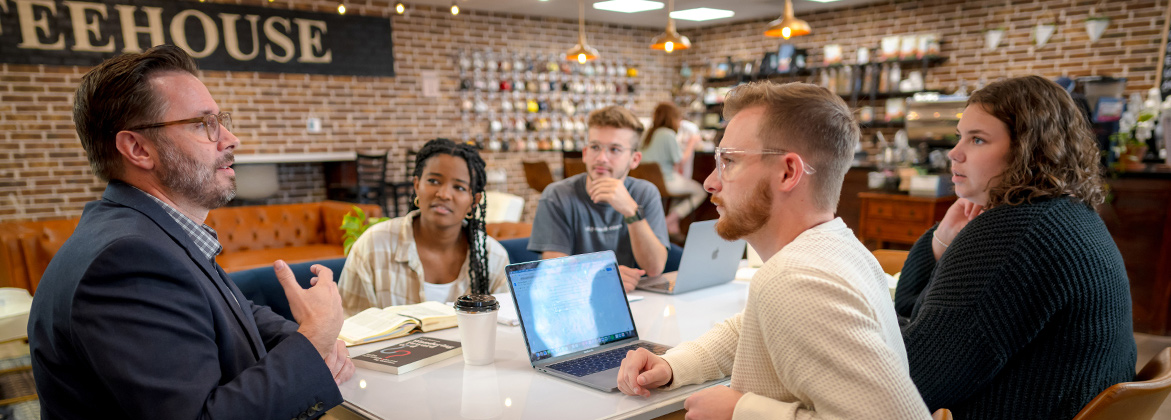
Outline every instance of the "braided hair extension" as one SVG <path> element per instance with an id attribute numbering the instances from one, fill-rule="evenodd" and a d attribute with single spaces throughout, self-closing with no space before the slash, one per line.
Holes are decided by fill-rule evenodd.
<path id="1" fill-rule="evenodd" d="M 471 218 L 466 220 L 463 232 L 468 241 L 470 290 L 472 294 L 489 294 L 488 256 L 486 249 L 486 200 L 481 194 L 481 199 L 472 205 Z M 460 158 L 466 162 L 470 176 L 470 192 L 474 195 L 484 193 L 486 182 L 486 165 L 476 149 L 470 145 L 456 143 L 446 138 L 438 138 L 429 141 L 417 152 L 413 177 L 421 178 L 426 161 L 435 155 L 444 154 Z M 412 192 L 412 203 L 416 197 L 416 193 Z"/>

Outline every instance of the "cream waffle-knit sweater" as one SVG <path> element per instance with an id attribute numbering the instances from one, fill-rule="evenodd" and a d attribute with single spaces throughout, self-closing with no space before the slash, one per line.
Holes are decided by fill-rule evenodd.
<path id="1" fill-rule="evenodd" d="M 673 369 L 672 388 L 721 378 L 731 374 L 731 388 L 746 394 L 736 404 L 733 419 L 930 419 L 930 414 L 910 377 L 905 349 L 886 281 L 879 264 L 839 217 L 805 231 L 771 258 L 753 277 L 745 309 L 695 340 L 676 347 L 663 356 Z"/>

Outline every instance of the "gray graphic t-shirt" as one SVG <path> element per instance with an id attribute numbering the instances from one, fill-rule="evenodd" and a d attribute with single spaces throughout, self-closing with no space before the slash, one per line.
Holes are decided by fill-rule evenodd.
<path id="1" fill-rule="evenodd" d="M 574 255 L 613 249 L 619 264 L 631 267 L 637 267 L 631 246 L 628 230 L 622 215 L 606 203 L 593 203 L 587 191 L 588 177 L 584 173 L 570 177 L 547 186 L 540 198 L 528 247 L 530 251 L 539 252 L 551 251 Z M 649 182 L 627 176 L 624 185 L 643 212 L 644 216 L 662 245 L 667 248 L 669 241 L 659 191 Z"/>

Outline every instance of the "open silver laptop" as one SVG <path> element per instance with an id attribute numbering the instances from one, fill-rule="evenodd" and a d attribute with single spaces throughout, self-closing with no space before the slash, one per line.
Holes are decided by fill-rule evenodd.
<path id="1" fill-rule="evenodd" d="M 627 351 L 641 346 L 661 355 L 670 347 L 640 340 L 633 320 L 620 277 L 615 256 L 612 250 L 594 253 L 508 265 L 506 272 L 532 366 L 538 371 L 607 392 L 617 391 L 618 368 Z"/>
<path id="2" fill-rule="evenodd" d="M 641 279 L 637 289 L 668 294 L 678 294 L 726 283 L 733 280 L 746 247 L 745 240 L 727 241 L 719 237 L 715 229 L 716 220 L 691 223 L 678 271 Z"/>

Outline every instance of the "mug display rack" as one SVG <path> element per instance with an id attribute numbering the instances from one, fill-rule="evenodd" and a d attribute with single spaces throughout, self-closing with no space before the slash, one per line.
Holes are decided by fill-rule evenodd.
<path id="1" fill-rule="evenodd" d="M 582 63 L 564 60 L 558 53 L 541 54 L 485 50 L 462 50 L 454 57 L 459 71 L 458 93 L 462 141 L 491 152 L 526 151 L 577 151 L 584 148 L 588 113 L 613 104 L 632 108 L 639 88 L 638 69 L 632 60 L 601 60 Z"/>

